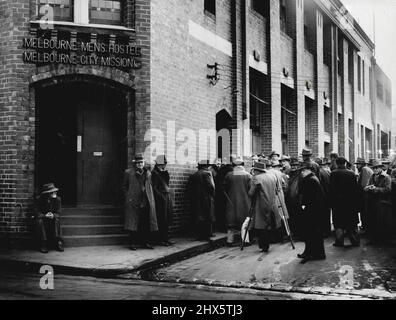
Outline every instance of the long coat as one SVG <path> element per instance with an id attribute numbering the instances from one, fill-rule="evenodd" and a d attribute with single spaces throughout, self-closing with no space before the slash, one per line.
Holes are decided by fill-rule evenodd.
<path id="1" fill-rule="evenodd" d="M 137 231 L 139 224 L 139 208 L 143 194 L 144 192 L 147 197 L 149 205 L 149 219 L 150 231 L 158 231 L 158 228 L 153 190 L 152 186 L 151 173 L 148 169 L 144 169 L 145 180 L 144 191 L 140 183 L 136 175 L 137 175 L 135 168 L 131 168 L 126 170 L 124 176 L 123 188 L 125 196 L 125 220 L 124 229 L 131 231 Z"/>
<path id="2" fill-rule="evenodd" d="M 266 171 L 253 177 L 251 183 L 249 194 L 250 198 L 256 197 L 256 201 L 250 229 L 265 230 L 270 230 L 279 229 L 281 226 L 281 218 L 278 212 L 276 197 L 277 184 L 278 182 L 276 176 Z M 260 191 L 256 191 L 257 185 L 261 185 Z"/>
<path id="3" fill-rule="evenodd" d="M 278 215 L 284 214 L 286 219 L 289 219 L 289 215 L 286 204 L 285 197 L 285 193 L 287 190 L 287 186 L 285 178 L 286 175 L 280 171 L 273 169 L 271 169 L 267 171 L 272 174 L 277 178 L 276 197 L 275 199 L 277 203 L 277 211 Z"/>
<path id="4" fill-rule="evenodd" d="M 346 229 L 351 229 L 356 228 L 358 221 L 358 203 L 359 189 L 355 173 L 345 168 L 340 168 L 333 170 L 330 176 L 330 202 L 333 213 L 333 222 L 335 228 Z"/>
<path id="5" fill-rule="evenodd" d="M 320 229 L 322 225 L 322 216 L 324 201 L 324 193 L 318 178 L 314 173 L 310 173 L 305 177 L 300 179 L 299 184 L 299 188 L 300 204 L 302 208 L 303 220 L 304 225 L 303 228 L 307 230 Z"/>
<path id="6" fill-rule="evenodd" d="M 373 175 L 370 180 L 369 185 L 374 185 L 374 189 L 368 192 L 369 224 L 369 231 L 375 238 L 380 239 L 385 239 L 390 236 L 392 231 L 391 229 L 393 221 L 392 216 L 391 198 L 392 186 L 392 182 L 391 177 L 384 172 L 379 175 Z"/>
<path id="7" fill-rule="evenodd" d="M 236 166 L 234 170 L 226 175 L 223 185 L 226 196 L 226 219 L 228 227 L 240 227 L 248 215 L 251 204 L 251 201 L 249 195 L 250 183 L 252 178 L 250 174 L 241 166 Z"/>
<path id="8" fill-rule="evenodd" d="M 187 193 L 189 198 L 191 202 L 191 209 L 195 222 L 215 222 L 214 202 L 215 192 L 215 186 L 213 178 L 210 170 L 206 169 L 200 169 L 190 177 L 187 187 Z"/>
<path id="9" fill-rule="evenodd" d="M 160 222 L 165 223 L 168 225 L 172 223 L 172 216 L 173 206 L 172 199 L 169 186 L 170 180 L 169 172 L 165 170 L 161 171 L 156 165 L 152 172 L 152 183 L 154 195 L 156 210 L 157 218 L 159 225 Z"/>

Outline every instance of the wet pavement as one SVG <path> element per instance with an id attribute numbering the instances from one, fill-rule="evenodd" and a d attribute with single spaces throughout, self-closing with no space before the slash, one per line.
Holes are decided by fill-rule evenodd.
<path id="1" fill-rule="evenodd" d="M 374 297 L 396 298 L 396 289 L 394 285 L 396 277 L 396 245 L 382 246 L 366 245 L 364 239 L 360 247 L 339 248 L 333 247 L 333 239 L 329 238 L 325 243 L 327 259 L 322 261 L 311 261 L 303 265 L 297 257 L 297 253 L 301 253 L 305 245 L 301 242 L 296 243 L 296 250 L 292 250 L 289 243 L 271 245 L 269 253 L 261 254 L 256 245 L 250 246 L 241 251 L 239 247 L 227 248 L 221 248 L 159 269 L 147 275 L 147 279 L 154 279 L 162 281 L 172 281 L 182 283 L 199 283 L 211 285 L 223 285 L 229 287 L 240 287 L 270 289 L 285 291 L 322 293 L 342 293 Z"/>

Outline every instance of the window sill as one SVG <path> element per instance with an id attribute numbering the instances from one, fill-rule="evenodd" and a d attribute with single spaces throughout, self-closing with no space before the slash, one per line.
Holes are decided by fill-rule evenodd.
<path id="1" fill-rule="evenodd" d="M 40 24 L 40 23 L 52 25 L 57 26 L 67 26 L 76 27 L 93 28 L 102 29 L 113 30 L 124 31 L 135 32 L 135 30 L 131 28 L 127 28 L 122 26 L 109 25 L 99 24 L 83 24 L 71 22 L 63 21 L 49 21 L 34 20 L 29 22 L 35 24 Z"/>

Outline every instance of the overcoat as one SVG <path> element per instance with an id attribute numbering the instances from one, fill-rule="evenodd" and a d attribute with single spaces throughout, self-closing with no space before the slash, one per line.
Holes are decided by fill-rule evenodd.
<path id="1" fill-rule="evenodd" d="M 299 179 L 299 188 L 300 204 L 302 208 L 304 230 L 311 230 L 321 228 L 322 224 L 322 216 L 324 201 L 324 194 L 320 182 L 318 178 L 314 173 L 309 173 L 306 177 Z"/>
<path id="2" fill-rule="evenodd" d="M 249 196 L 250 183 L 252 178 L 250 174 L 247 172 L 243 166 L 236 166 L 233 171 L 228 173 L 225 178 L 223 185 L 226 201 L 226 219 L 228 228 L 235 227 L 240 228 L 242 224 L 248 215 L 251 204 L 251 200 Z"/>
<path id="3" fill-rule="evenodd" d="M 256 197 L 256 201 L 254 211 L 250 228 L 260 230 L 270 230 L 279 229 L 281 226 L 281 218 L 278 212 L 276 197 L 277 183 L 277 177 L 267 171 L 265 171 L 260 174 L 252 177 L 249 193 L 250 198 Z M 258 185 L 260 186 L 257 192 L 256 190 Z"/>
<path id="4" fill-rule="evenodd" d="M 330 203 L 332 210 L 334 227 L 342 229 L 352 229 L 357 227 L 358 221 L 358 209 L 359 189 L 355 173 L 345 168 L 341 167 L 332 171 L 330 178 Z"/>
<path id="5" fill-rule="evenodd" d="M 147 197 L 149 205 L 149 219 L 150 231 L 158 231 L 158 227 L 156 214 L 155 203 L 152 185 L 151 173 L 149 169 L 144 168 L 145 181 L 144 188 L 142 188 L 139 182 L 137 176 L 136 168 L 126 169 L 124 176 L 123 189 L 125 196 L 125 221 L 124 226 L 125 230 L 134 231 L 138 231 L 139 221 L 139 207 L 141 203 L 141 200 L 145 193 Z"/>
<path id="6" fill-rule="evenodd" d="M 161 171 L 156 165 L 152 172 L 152 184 L 153 188 L 158 224 L 160 220 L 169 225 L 172 223 L 172 216 L 173 206 L 171 194 L 169 186 L 170 180 L 169 172 L 165 170 Z"/>
<path id="7" fill-rule="evenodd" d="M 285 194 L 283 194 L 287 191 L 287 187 L 285 178 L 285 174 L 280 171 L 278 171 L 274 169 L 271 169 L 267 171 L 275 176 L 277 180 L 276 195 L 275 201 L 276 199 L 277 204 L 276 206 L 278 215 L 284 214 L 287 220 L 288 218 L 289 220 L 289 215 L 286 204 L 285 199 Z"/>
<path id="8" fill-rule="evenodd" d="M 215 192 L 215 186 L 213 178 L 210 169 L 200 169 L 193 174 L 190 178 L 188 182 L 187 189 L 187 193 L 189 198 L 191 202 L 191 209 L 195 222 L 215 222 L 214 202 Z"/>

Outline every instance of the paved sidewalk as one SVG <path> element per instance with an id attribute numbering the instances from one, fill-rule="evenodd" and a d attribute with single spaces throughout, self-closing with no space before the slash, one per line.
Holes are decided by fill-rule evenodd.
<path id="1" fill-rule="evenodd" d="M 155 246 L 155 250 L 143 249 L 139 249 L 136 251 L 129 250 L 128 246 L 110 246 L 90 247 L 66 248 L 64 252 L 50 251 L 47 255 L 33 250 L 4 250 L 0 251 L 0 264 L 6 265 L 10 268 L 15 268 L 19 267 L 36 269 L 43 265 L 51 265 L 55 271 L 75 275 L 112 276 L 120 274 L 137 272 L 144 269 L 148 269 L 172 261 L 206 252 L 225 243 L 226 235 L 218 233 L 211 243 L 199 241 L 187 238 L 180 238 L 172 239 L 175 244 L 169 247 Z"/>

